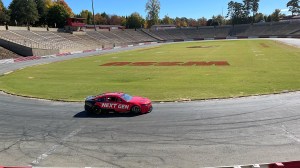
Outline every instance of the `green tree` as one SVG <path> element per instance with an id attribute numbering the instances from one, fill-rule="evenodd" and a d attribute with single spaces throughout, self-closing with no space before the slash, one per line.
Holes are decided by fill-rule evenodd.
<path id="1" fill-rule="evenodd" d="M 132 13 L 127 19 L 127 27 L 130 28 L 139 28 L 143 27 L 145 21 L 144 20 L 140 14 L 136 12 L 134 13 Z"/>
<path id="2" fill-rule="evenodd" d="M 160 8 L 160 4 L 159 0 L 148 0 L 147 4 L 146 2 L 147 19 L 148 24 L 147 24 L 149 28 L 154 25 L 159 23 L 159 16 Z"/>
<path id="3" fill-rule="evenodd" d="M 95 24 L 98 25 L 102 25 L 107 23 L 106 17 L 105 19 L 100 13 L 96 13 L 95 16 Z"/>
<path id="4" fill-rule="evenodd" d="M 228 4 L 228 12 L 226 17 L 230 17 L 232 25 L 233 24 L 238 24 L 245 23 L 246 17 L 244 13 L 244 5 L 241 3 L 236 2 L 232 1 L 231 0 Z"/>
<path id="5" fill-rule="evenodd" d="M 40 19 L 39 20 L 36 24 L 38 26 L 42 25 L 46 25 L 47 23 L 47 18 L 46 20 L 48 9 L 46 5 L 46 1 L 44 0 L 35 0 L 35 4 L 36 3 L 39 16 Z"/>
<path id="6" fill-rule="evenodd" d="M 252 23 L 255 22 L 255 17 L 258 11 L 259 7 L 259 1 L 261 0 L 252 0 L 251 4 L 252 18 Z"/>
<path id="7" fill-rule="evenodd" d="M 256 13 L 256 15 L 254 17 L 254 23 L 259 23 L 257 22 L 265 21 L 264 18 L 264 14 L 260 13 Z"/>
<path id="8" fill-rule="evenodd" d="M 4 6 L 2 2 L 2 0 L 0 0 L 0 24 L 4 24 L 8 22 L 9 22 L 10 19 L 8 11 Z"/>
<path id="9" fill-rule="evenodd" d="M 88 10 L 82 10 L 78 17 L 83 18 L 85 18 L 85 21 L 83 21 L 87 24 L 91 25 L 93 22 L 92 21 L 93 17 L 92 19 L 93 15 L 92 17 L 92 12 Z"/>
<path id="10" fill-rule="evenodd" d="M 166 14 L 162 20 L 162 24 L 173 24 L 174 22 L 174 20 L 168 16 Z"/>
<path id="11" fill-rule="evenodd" d="M 48 12 L 47 19 L 49 27 L 57 27 L 61 28 L 65 26 L 66 20 L 66 19 L 70 17 L 69 13 L 65 8 L 64 6 L 58 3 L 54 3 L 50 8 Z"/>
<path id="12" fill-rule="evenodd" d="M 278 21 L 280 20 L 281 14 L 280 12 L 282 11 L 280 9 L 276 9 L 270 16 L 271 17 L 271 21 L 279 22 Z"/>
<path id="13" fill-rule="evenodd" d="M 252 6 L 252 0 L 243 0 L 244 6 L 243 5 L 244 9 L 244 14 L 247 16 L 249 16 Z"/>
<path id="14" fill-rule="evenodd" d="M 10 16 L 12 22 L 16 22 L 20 25 L 26 24 L 27 25 L 34 23 L 39 20 L 39 16 L 36 3 L 32 0 L 13 0 L 9 6 L 9 8 L 11 12 Z"/>
<path id="15" fill-rule="evenodd" d="M 289 7 L 289 11 L 292 12 L 293 17 L 294 15 L 298 15 L 300 12 L 299 0 L 291 0 L 287 3 L 287 7 Z"/>

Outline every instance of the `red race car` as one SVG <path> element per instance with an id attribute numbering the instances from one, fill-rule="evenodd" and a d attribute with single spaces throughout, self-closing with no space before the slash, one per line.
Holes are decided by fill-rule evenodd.
<path id="1" fill-rule="evenodd" d="M 90 96 L 86 98 L 84 107 L 86 112 L 98 114 L 106 113 L 107 112 L 128 113 L 130 112 L 134 114 L 142 114 L 147 113 L 152 111 L 152 104 L 150 99 L 141 97 L 133 96 L 123 93 L 114 92 L 112 93 L 105 93 L 95 96 Z"/>

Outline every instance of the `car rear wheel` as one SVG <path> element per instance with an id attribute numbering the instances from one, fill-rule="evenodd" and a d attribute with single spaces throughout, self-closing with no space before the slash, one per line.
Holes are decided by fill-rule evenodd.
<path id="1" fill-rule="evenodd" d="M 140 114 L 141 112 L 141 108 L 138 106 L 134 106 L 131 108 L 131 112 L 135 114 Z"/>

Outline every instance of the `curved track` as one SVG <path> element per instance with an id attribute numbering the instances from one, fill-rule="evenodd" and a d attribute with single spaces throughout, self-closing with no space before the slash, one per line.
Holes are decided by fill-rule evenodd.
<path id="1" fill-rule="evenodd" d="M 23 98 L 0 94 L 0 164 L 8 166 L 19 165 L 28 165 L 48 167 L 53 166 L 83 167 L 87 166 L 108 167 L 198 167 L 243 164 L 299 160 L 300 156 L 300 92 L 233 99 L 189 102 L 183 103 L 166 103 L 154 104 L 154 111 L 146 115 L 136 116 L 121 115 L 89 116 L 84 112 L 82 103 L 65 103 Z M 38 60 L 14 64 L 0 65 L 0 73 L 39 63 L 51 62 L 61 59 L 67 59 L 82 56 L 82 55 L 43 60 Z"/>

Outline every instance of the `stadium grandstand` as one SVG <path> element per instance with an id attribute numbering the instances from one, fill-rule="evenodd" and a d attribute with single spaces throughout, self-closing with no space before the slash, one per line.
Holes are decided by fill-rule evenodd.
<path id="1" fill-rule="evenodd" d="M 116 25 L 87 25 L 80 23 L 83 20 L 79 18 L 78 20 L 68 20 L 68 24 L 65 29 L 36 28 L 34 27 L 29 28 L 25 27 L 10 27 L 1 26 L 0 31 L 0 46 L 1 46 L 21 55 L 25 56 L 54 54 L 58 53 L 67 52 L 78 51 L 129 45 L 147 42 L 160 42 L 173 41 L 196 40 L 226 38 L 237 38 L 260 37 L 300 37 L 300 22 L 280 22 L 262 23 L 239 25 L 213 26 L 182 28 L 177 28 L 171 25 L 165 26 L 155 26 L 155 28 L 149 29 L 125 29 L 124 27 Z M 38 52 L 30 52 L 24 53 L 23 46 L 27 49 L 38 50 Z"/>

